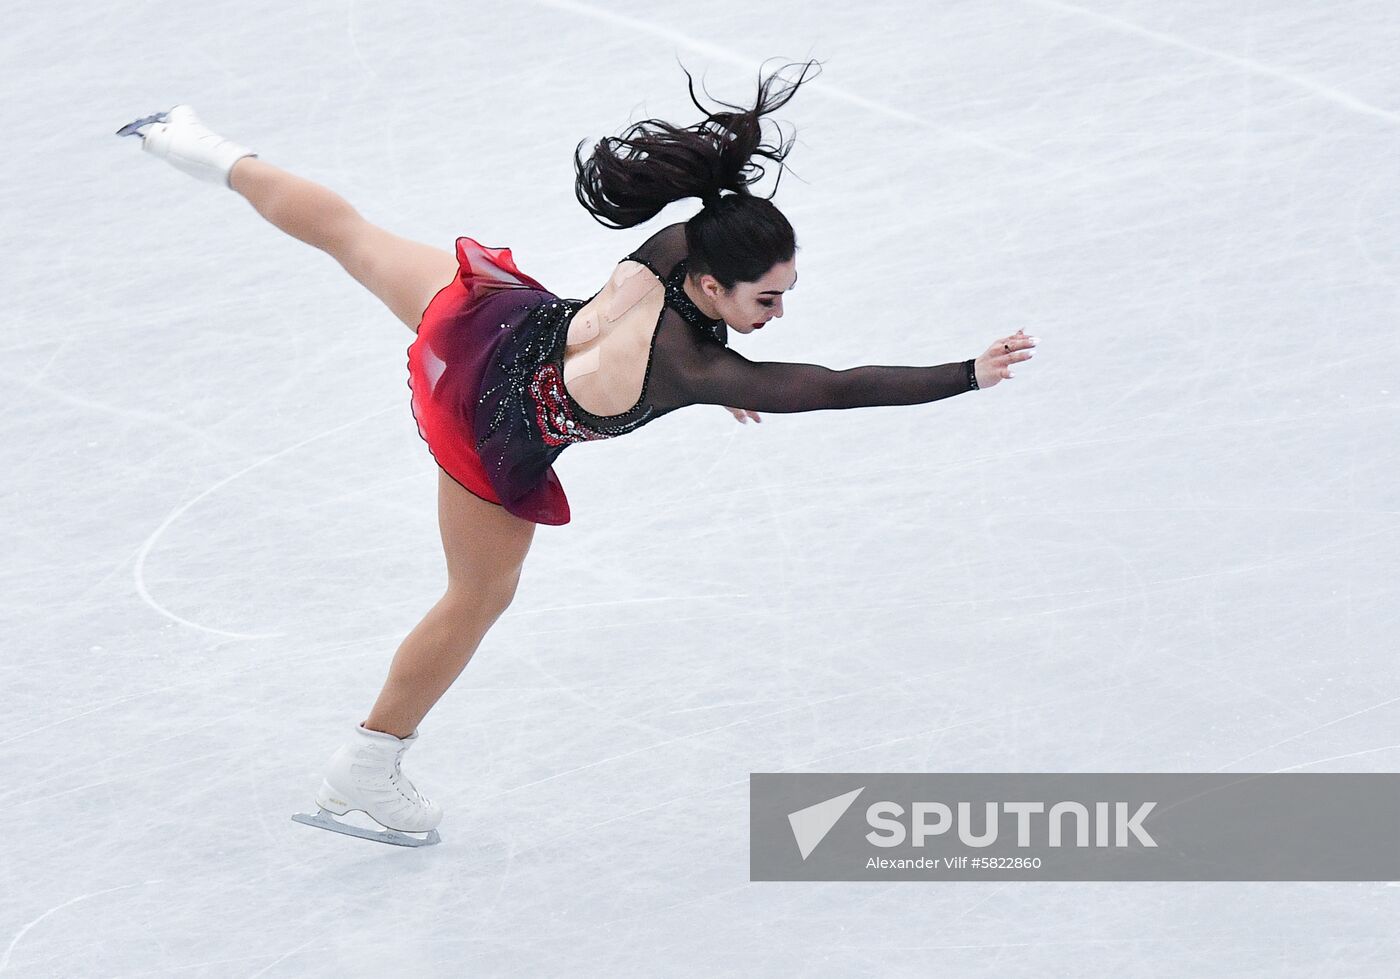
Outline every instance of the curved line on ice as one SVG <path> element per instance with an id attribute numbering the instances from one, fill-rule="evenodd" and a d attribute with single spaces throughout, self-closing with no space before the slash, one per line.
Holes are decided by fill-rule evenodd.
<path id="1" fill-rule="evenodd" d="M 168 528 L 193 506 L 249 472 L 316 441 L 397 409 L 395 404 L 309 437 L 263 458 L 219 481 L 173 510 L 141 545 L 134 564 L 134 580 L 136 591 L 149 606 L 162 615 L 178 623 L 205 632 L 235 639 L 257 639 L 281 637 L 286 633 L 237 633 L 205 626 L 181 617 L 158 603 L 148 590 L 144 577 L 144 567 L 148 556 L 156 543 Z"/>
<path id="2" fill-rule="evenodd" d="M 86 899 L 130 888 L 163 883 L 163 880 L 153 880 L 110 888 L 78 896 L 48 910 L 22 927 L 16 935 L 0 959 L 0 974 L 6 970 L 12 953 L 27 932 L 51 915 L 63 909 Z"/>

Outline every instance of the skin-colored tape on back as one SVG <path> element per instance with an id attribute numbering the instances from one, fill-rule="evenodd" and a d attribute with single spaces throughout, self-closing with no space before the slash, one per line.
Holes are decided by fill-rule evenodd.
<path id="1" fill-rule="evenodd" d="M 599 327 L 595 313 L 589 312 L 580 316 L 576 316 L 570 324 L 566 341 L 566 346 L 577 346 L 587 342 L 597 336 L 599 332 Z"/>
<path id="2" fill-rule="evenodd" d="M 599 369 L 600 361 L 599 349 L 595 348 L 571 358 L 564 364 L 564 381 L 566 386 L 572 381 L 580 377 L 594 373 Z"/>
<path id="3" fill-rule="evenodd" d="M 610 321 L 618 319 L 654 290 L 662 287 L 660 281 L 643 265 L 633 262 L 624 262 L 619 265 L 612 277 L 610 285 L 615 291 L 605 307 L 604 316 Z"/>

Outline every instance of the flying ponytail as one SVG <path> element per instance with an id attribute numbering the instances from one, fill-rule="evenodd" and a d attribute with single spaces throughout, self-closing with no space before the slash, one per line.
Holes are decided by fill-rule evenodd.
<path id="1" fill-rule="evenodd" d="M 581 157 L 586 140 L 579 142 L 575 152 L 576 196 L 583 207 L 600 223 L 612 228 L 629 228 L 647 221 L 671 202 L 693 196 L 714 207 L 725 190 L 748 196 L 748 186 L 765 176 L 765 169 L 754 157 L 782 164 L 793 143 L 792 138 L 772 146 L 762 142 L 762 117 L 786 104 L 806 80 L 809 69 L 820 62 L 808 61 L 796 81 L 781 86 L 780 69 L 765 78 L 760 74 L 758 96 L 752 109 L 720 101 L 729 111 L 710 112 L 696 97 L 692 75 L 686 70 L 691 101 L 707 116 L 702 122 L 684 129 L 655 118 L 633 124 L 619 137 L 607 137 L 597 142 L 589 159 Z"/>
<path id="2" fill-rule="evenodd" d="M 688 197 L 699 197 L 705 207 L 686 224 L 689 274 L 711 274 L 728 290 L 739 281 L 756 281 L 777 262 L 790 260 L 796 252 L 795 235 L 790 224 L 771 202 L 777 183 L 768 198 L 753 196 L 748 188 L 767 172 L 755 157 L 779 164 L 778 183 L 796 137 L 770 145 L 762 142 L 763 117 L 788 103 L 817 61 L 807 61 L 795 82 L 780 78 L 782 68 L 761 79 L 753 108 L 719 102 L 731 111 L 711 112 L 696 98 L 692 75 L 686 70 L 691 101 L 707 116 L 702 122 L 684 129 L 655 118 L 633 124 L 619 137 L 607 137 L 598 142 L 588 160 L 581 157 L 586 140 L 579 143 L 574 156 L 577 200 L 600 224 L 617 229 L 629 228 L 649 220 L 672 202 Z"/>

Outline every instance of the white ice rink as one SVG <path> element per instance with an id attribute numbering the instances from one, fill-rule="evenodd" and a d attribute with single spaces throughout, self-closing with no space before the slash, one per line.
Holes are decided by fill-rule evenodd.
<path id="1" fill-rule="evenodd" d="M 1400 972 L 1400 887 L 1382 883 L 749 883 L 749 772 L 1388 772 L 1400 765 L 1398 302 L 1400 298 L 1400 8 L 1390 0 L 822 2 L 210 3 L 22 4 L 4 17 L 3 349 L 3 596 L 0 600 L 0 975 L 21 977 L 702 976 L 1392 976 Z M 691 407 L 617 441 L 569 448 L 557 465 L 575 520 L 538 531 L 516 601 L 424 725 L 405 769 L 446 811 L 440 846 L 408 851 L 300 827 L 327 758 L 373 703 L 396 645 L 440 595 L 445 580 L 435 515 L 436 469 L 409 414 L 404 327 L 330 258 L 278 232 L 234 194 L 193 180 L 112 134 L 131 119 L 189 101 L 211 128 L 344 195 L 376 224 L 449 250 L 458 234 L 512 249 L 521 269 L 563 296 L 587 298 L 651 231 L 695 212 L 691 199 L 624 233 L 597 226 L 574 200 L 572 150 L 648 116 L 695 123 L 678 58 L 720 99 L 752 100 L 760 68 L 810 58 L 825 67 L 776 117 L 799 136 L 776 200 L 798 230 L 800 281 L 779 324 L 733 342 L 746 357 L 844 366 L 961 361 L 1022 326 L 1043 342 L 1012 382 L 936 404 L 774 416 L 744 427 L 720 407 Z"/>

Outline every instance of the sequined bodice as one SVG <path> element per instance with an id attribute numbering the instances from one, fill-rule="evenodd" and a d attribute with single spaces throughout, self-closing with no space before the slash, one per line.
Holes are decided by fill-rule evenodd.
<path id="1" fill-rule="evenodd" d="M 493 413 L 478 439 L 479 444 L 493 438 L 512 416 L 525 424 L 517 426 L 528 437 L 537 436 L 547 448 L 559 450 L 572 443 L 604 439 L 627 434 L 667 412 L 647 403 L 647 390 L 656 356 L 656 339 L 664 327 L 665 311 L 654 332 L 640 398 L 628 411 L 605 416 L 590 413 L 569 394 L 563 380 L 563 359 L 570 320 L 590 300 L 558 299 L 536 307 L 502 350 L 498 361 L 505 376 L 481 395 L 479 407 L 485 406 Z M 663 281 L 665 288 L 665 304 L 705 338 L 723 345 L 728 342 L 724 320 L 706 317 L 684 291 L 685 261 L 681 261 Z"/>

